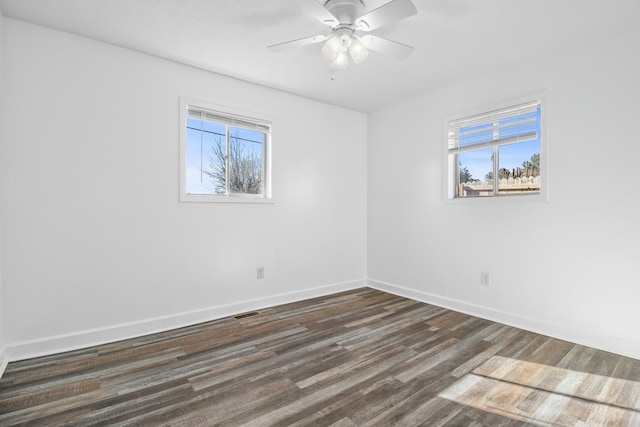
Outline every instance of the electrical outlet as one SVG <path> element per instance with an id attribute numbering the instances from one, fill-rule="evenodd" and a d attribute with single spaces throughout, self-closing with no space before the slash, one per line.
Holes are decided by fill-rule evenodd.
<path id="1" fill-rule="evenodd" d="M 257 267 L 257 279 L 263 279 L 264 277 L 264 267 Z"/>
<path id="2" fill-rule="evenodd" d="M 485 286 L 489 286 L 491 282 L 490 273 L 488 272 L 481 272 L 480 283 L 480 284 Z"/>

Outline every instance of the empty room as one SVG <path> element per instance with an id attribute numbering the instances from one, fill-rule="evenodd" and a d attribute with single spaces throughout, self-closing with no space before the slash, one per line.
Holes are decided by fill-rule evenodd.
<path id="1" fill-rule="evenodd" d="M 311 426 L 640 426 L 640 165 L 640 137 L 640 1 L 633 0 L 0 0 L 0 426 L 26 425 Z"/>

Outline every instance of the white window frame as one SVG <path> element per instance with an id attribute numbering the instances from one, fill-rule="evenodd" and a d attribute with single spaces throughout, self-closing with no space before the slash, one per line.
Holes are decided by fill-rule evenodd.
<path id="1" fill-rule="evenodd" d="M 443 169 L 444 173 L 443 188 L 444 202 L 456 204 L 475 203 L 492 203 L 498 201 L 535 201 L 548 202 L 549 193 L 548 170 L 548 141 L 547 128 L 548 102 L 546 93 L 538 93 L 529 96 L 505 101 L 463 112 L 449 115 L 443 119 Z M 457 120 L 489 113 L 528 103 L 538 101 L 540 108 L 540 191 L 531 193 L 499 194 L 495 192 L 492 196 L 470 197 L 456 197 L 456 188 L 458 179 L 459 169 L 456 162 L 457 156 L 453 155 L 449 148 L 449 139 L 450 123 Z M 494 168 L 494 176 L 497 176 Z"/>
<path id="2" fill-rule="evenodd" d="M 180 151 L 179 157 L 180 161 L 180 193 L 179 198 L 181 202 L 205 202 L 228 203 L 245 203 L 270 204 L 275 203 L 272 188 L 272 167 L 271 118 L 263 114 L 241 110 L 233 107 L 223 106 L 187 97 L 180 97 L 180 135 L 179 139 Z M 264 132 L 266 136 L 263 155 L 263 195 L 229 193 L 223 194 L 191 194 L 186 192 L 187 169 L 186 164 L 187 136 L 187 113 L 190 109 L 195 110 L 200 110 L 221 118 L 231 124 L 236 123 L 253 124 L 263 128 L 269 128 L 268 132 Z"/>

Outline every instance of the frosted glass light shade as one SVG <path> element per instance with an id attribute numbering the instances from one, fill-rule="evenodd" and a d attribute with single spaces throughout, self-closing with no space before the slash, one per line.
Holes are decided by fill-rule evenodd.
<path id="1" fill-rule="evenodd" d="M 340 51 L 333 62 L 333 66 L 338 69 L 343 70 L 347 68 L 348 64 L 348 56 L 346 52 L 342 51 Z"/>
<path id="2" fill-rule="evenodd" d="M 342 51 L 342 46 L 341 41 L 339 37 L 334 35 L 329 38 L 325 43 L 322 49 L 322 54 L 325 59 L 331 62 L 335 61 L 338 56 Z"/>
<path id="3" fill-rule="evenodd" d="M 349 51 L 354 62 L 355 63 L 359 63 L 363 61 L 367 58 L 369 54 L 368 50 L 362 41 L 355 37 L 351 42 L 349 47 Z"/>

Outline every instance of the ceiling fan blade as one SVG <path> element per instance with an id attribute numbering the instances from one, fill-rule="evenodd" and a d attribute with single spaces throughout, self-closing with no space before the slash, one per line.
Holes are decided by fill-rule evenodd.
<path id="1" fill-rule="evenodd" d="M 327 39 L 329 37 L 325 35 L 315 35 L 317 36 L 312 36 L 294 40 L 276 44 L 268 46 L 268 50 L 269 49 L 274 52 L 278 52 L 292 48 L 302 47 L 305 46 L 321 42 Z"/>
<path id="2" fill-rule="evenodd" d="M 393 0 L 357 18 L 355 23 L 361 31 L 369 31 L 397 21 L 417 14 L 417 9 L 410 0 Z"/>
<path id="3" fill-rule="evenodd" d="M 372 50 L 393 56 L 399 59 L 403 59 L 409 56 L 413 52 L 414 48 L 410 46 L 383 38 L 378 36 L 370 35 L 366 35 L 361 38 L 368 49 Z"/>

